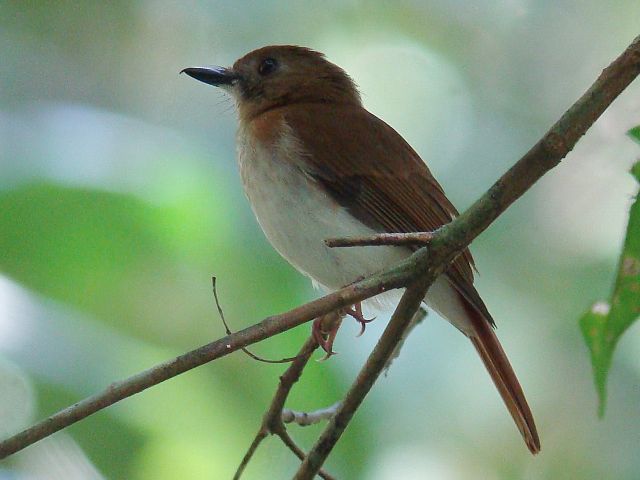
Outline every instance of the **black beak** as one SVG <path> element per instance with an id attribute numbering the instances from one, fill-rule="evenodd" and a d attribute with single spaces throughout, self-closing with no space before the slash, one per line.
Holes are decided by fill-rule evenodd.
<path id="1" fill-rule="evenodd" d="M 215 86 L 233 85 L 240 77 L 230 69 L 222 67 L 215 66 L 213 67 L 192 67 L 183 69 L 180 73 L 185 73 L 191 77 L 202 82 Z"/>

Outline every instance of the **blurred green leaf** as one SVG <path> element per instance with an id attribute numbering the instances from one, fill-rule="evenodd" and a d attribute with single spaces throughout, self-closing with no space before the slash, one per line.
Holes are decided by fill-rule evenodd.
<path id="1" fill-rule="evenodd" d="M 640 125 L 629 130 L 628 134 L 635 140 L 639 142 L 640 142 Z M 637 166 L 638 165 L 634 166 L 637 167 Z"/>
<path id="2" fill-rule="evenodd" d="M 140 312 L 140 295 L 136 295 L 144 285 L 153 285 L 154 276 L 167 275 L 175 263 L 177 253 L 165 224 L 167 215 L 162 209 L 150 206 L 134 196 L 102 191 L 41 183 L 23 186 L 0 194 L 0 270 L 37 292 L 93 313 L 102 318 L 119 318 L 129 324 L 133 312 Z"/>
<path id="3" fill-rule="evenodd" d="M 620 337 L 624 332 L 640 315 L 640 202 L 637 197 L 631 208 L 625 241 L 619 263 L 617 278 L 612 295 L 609 302 L 597 302 L 580 320 L 580 326 L 584 337 L 590 351 L 595 382 L 599 397 L 599 415 L 603 417 L 606 404 L 606 382 L 615 346 Z M 631 172 L 640 183 L 640 161 L 634 165 Z M 628 133 L 640 140 L 640 127 L 636 127 Z"/>
<path id="4" fill-rule="evenodd" d="M 142 430 L 121 416 L 115 413 L 113 409 L 107 409 L 92 416 L 91 421 L 79 422 L 64 431 L 69 434 L 81 444 L 83 449 L 90 457 L 100 471 L 110 471 L 110 478 L 132 478 L 131 473 L 136 463 L 136 457 L 147 442 L 152 441 L 152 432 Z M 37 391 L 39 418 L 43 418 L 77 401 L 78 397 L 59 384 L 52 383 L 36 378 L 35 383 Z"/>
<path id="5" fill-rule="evenodd" d="M 225 197 L 222 191 L 202 193 L 198 185 L 191 185 L 190 196 L 182 196 L 169 205 L 152 205 L 133 195 L 39 182 L 0 193 L 0 271 L 33 290 L 92 314 L 118 328 L 148 339 L 186 340 L 201 337 L 203 327 L 214 336 L 223 329 L 214 313 L 209 276 L 215 274 L 221 281 L 221 298 L 224 304 L 231 304 L 228 314 L 234 328 L 238 328 L 265 315 L 294 306 L 303 293 L 297 274 L 272 252 L 264 252 L 268 247 L 261 237 L 243 235 L 227 217 L 226 210 L 215 206 Z M 246 299 L 241 304 L 236 301 L 236 295 Z"/>

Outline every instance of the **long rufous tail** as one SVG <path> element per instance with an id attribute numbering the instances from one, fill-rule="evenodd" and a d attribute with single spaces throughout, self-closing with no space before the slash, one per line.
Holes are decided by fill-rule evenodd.
<path id="1" fill-rule="evenodd" d="M 467 313 L 471 316 L 475 334 L 469 337 L 480 356 L 512 417 L 521 433 L 528 448 L 534 455 L 540 451 L 540 442 L 532 413 L 528 405 L 521 387 L 504 351 L 495 334 L 491 325 L 476 309 L 468 308 Z"/>

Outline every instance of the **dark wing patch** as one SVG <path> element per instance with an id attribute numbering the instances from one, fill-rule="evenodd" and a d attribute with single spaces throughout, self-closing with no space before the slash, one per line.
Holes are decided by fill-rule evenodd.
<path id="1" fill-rule="evenodd" d="M 401 136 L 385 123 L 365 110 L 353 107 L 321 104 L 294 104 L 283 109 L 284 120 L 292 128 L 302 145 L 302 149 L 321 153 L 305 156 L 307 163 L 302 167 L 308 175 L 324 185 L 335 200 L 372 229 L 393 232 L 433 231 L 450 222 L 458 213 L 421 158 Z M 473 258 L 467 248 L 452 264 L 447 273 L 450 280 L 463 297 L 493 325 L 493 320 L 473 285 Z M 388 152 L 399 152 L 397 157 L 390 156 Z"/>

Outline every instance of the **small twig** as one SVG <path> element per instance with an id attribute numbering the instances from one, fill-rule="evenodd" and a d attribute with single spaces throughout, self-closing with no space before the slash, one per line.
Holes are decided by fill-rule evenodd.
<path id="1" fill-rule="evenodd" d="M 434 232 L 412 232 L 410 233 L 381 233 L 368 236 L 356 237 L 334 238 L 325 239 L 324 242 L 327 246 L 332 248 L 341 247 L 374 246 L 423 246 L 428 245 L 433 238 Z"/>
<path id="2" fill-rule="evenodd" d="M 245 454 L 236 471 L 234 475 L 233 480 L 239 480 L 242 474 L 253 457 L 262 441 L 271 433 L 261 428 L 257 433 Z"/>
<path id="3" fill-rule="evenodd" d="M 276 433 L 285 445 L 297 456 L 299 460 L 303 461 L 306 455 L 304 451 L 296 444 L 285 429 L 277 431 Z M 325 480 L 335 480 L 335 478 L 324 470 L 320 469 L 317 473 L 319 476 Z"/>
<path id="4" fill-rule="evenodd" d="M 280 420 L 282 410 L 287 397 L 294 383 L 296 383 L 300 377 L 313 352 L 318 348 L 318 344 L 312 336 L 302 346 L 296 358 L 280 378 L 278 387 L 269 408 L 265 414 L 259 429 L 247 452 L 244 456 L 234 476 L 234 480 L 238 480 L 260 444 L 268 435 L 274 433 Z"/>
<path id="5" fill-rule="evenodd" d="M 282 420 L 285 424 L 290 423 L 294 423 L 300 426 L 309 426 L 331 418 L 336 412 L 343 402 L 339 401 L 328 407 L 309 412 L 301 412 L 288 409 L 283 409 L 282 414 Z"/>
<path id="6" fill-rule="evenodd" d="M 304 344 L 293 362 L 280 378 L 279 384 L 273 399 L 267 411 L 264 416 L 260 427 L 248 450 L 244 456 L 233 478 L 239 480 L 243 472 L 262 441 L 270 434 L 277 434 L 286 446 L 301 460 L 305 459 L 305 454 L 295 443 L 287 433 L 282 418 L 283 409 L 287 398 L 294 384 L 298 381 L 312 354 L 319 347 L 312 335 Z M 332 480 L 332 476 L 321 470 L 318 474 L 327 480 Z"/>
<path id="7" fill-rule="evenodd" d="M 224 313 L 218 298 L 216 281 L 217 281 L 216 277 L 212 275 L 212 286 L 214 298 L 218 312 L 225 329 L 226 335 L 232 335 L 233 333 L 230 329 L 228 324 L 226 321 Z M 261 357 L 255 354 L 245 347 L 242 347 L 241 350 L 247 355 L 251 358 L 257 361 L 264 363 L 274 364 L 289 363 L 296 359 L 298 357 L 289 357 L 281 359 L 276 360 L 268 359 Z"/>

